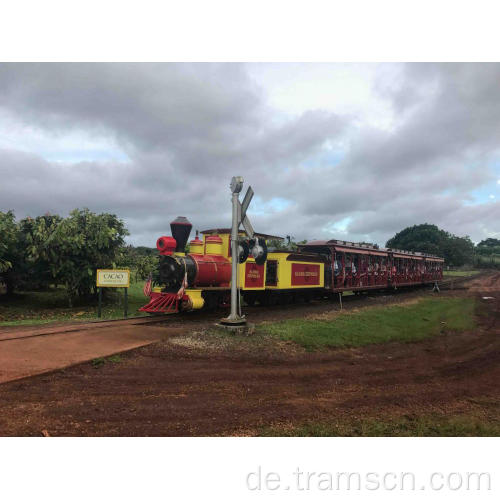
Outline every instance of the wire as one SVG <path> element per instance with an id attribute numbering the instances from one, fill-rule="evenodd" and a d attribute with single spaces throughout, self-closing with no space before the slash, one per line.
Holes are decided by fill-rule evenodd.
<path id="1" fill-rule="evenodd" d="M 237 286 L 238 306 L 238 312 L 240 319 L 242 315 L 241 312 L 241 292 L 239 284 L 239 267 L 240 265 L 238 260 L 238 264 L 236 267 L 236 280 Z"/>

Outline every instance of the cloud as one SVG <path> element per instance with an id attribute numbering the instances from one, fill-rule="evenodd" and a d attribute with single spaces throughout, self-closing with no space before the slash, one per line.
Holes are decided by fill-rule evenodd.
<path id="1" fill-rule="evenodd" d="M 232 175 L 243 175 L 258 195 L 249 210 L 254 226 L 260 231 L 303 238 L 335 237 L 340 230 L 343 238 L 383 242 L 410 223 L 431 222 L 458 234 L 469 234 L 476 240 L 498 233 L 499 203 L 470 204 L 473 190 L 494 184 L 498 176 L 490 166 L 499 159 L 500 131 L 496 123 L 500 110 L 500 64 L 415 64 L 370 66 L 370 85 L 363 81 L 363 99 L 353 97 L 352 82 L 360 76 L 359 64 L 347 81 L 351 89 L 345 95 L 354 99 L 356 106 L 334 109 L 341 98 L 329 99 L 330 107 L 309 109 L 310 102 L 321 105 L 322 98 L 304 100 L 301 110 L 300 98 L 315 88 L 314 83 L 303 86 L 308 66 L 301 73 L 301 86 L 291 113 L 271 106 L 264 87 L 252 77 L 253 65 L 236 64 L 6 64 L 0 65 L 0 127 L 11 140 L 0 142 L 0 210 L 14 209 L 19 216 L 51 212 L 65 213 L 76 206 L 113 212 L 124 218 L 136 243 L 153 245 L 158 235 L 168 231 L 168 222 L 178 215 L 187 215 L 198 228 L 229 225 L 230 213 L 228 184 Z M 390 109 L 390 118 L 378 121 L 356 113 L 360 102 L 368 102 L 367 87 L 372 88 L 371 111 Z M 287 81 L 285 105 L 293 99 L 293 81 Z M 318 92 L 329 92 L 327 79 L 317 86 Z M 331 78 L 331 73 L 322 68 L 315 77 Z M 336 81 L 334 91 L 342 93 L 342 86 Z M 342 73 L 349 72 L 349 65 L 342 65 Z M 259 65 L 259 71 L 266 71 L 266 65 Z M 279 88 L 275 78 L 273 92 Z"/>

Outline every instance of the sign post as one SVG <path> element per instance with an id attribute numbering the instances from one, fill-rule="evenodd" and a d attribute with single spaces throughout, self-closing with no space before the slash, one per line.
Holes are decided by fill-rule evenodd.
<path id="1" fill-rule="evenodd" d="M 99 320 L 101 318 L 102 308 L 102 287 L 99 287 L 98 290 L 98 316 Z"/>
<path id="2" fill-rule="evenodd" d="M 239 228 L 242 223 L 247 235 L 251 240 L 255 240 L 251 251 L 252 257 L 264 261 L 268 252 L 264 249 L 265 243 L 261 243 L 256 237 L 252 226 L 246 214 L 249 205 L 253 197 L 254 193 L 251 187 L 248 188 L 242 203 L 238 199 L 243 186 L 243 177 L 236 176 L 231 179 L 230 187 L 232 194 L 232 216 L 231 239 L 232 272 L 231 287 L 231 311 L 229 316 L 220 320 L 220 325 L 235 329 L 242 327 L 246 324 L 245 315 L 241 316 L 240 306 L 240 299 L 238 291 L 238 267 L 240 254 L 239 249 Z"/>
<path id="3" fill-rule="evenodd" d="M 130 271 L 127 269 L 97 269 L 97 273 L 96 284 L 99 290 L 98 307 L 98 318 L 101 318 L 102 310 L 102 288 L 112 287 L 113 288 L 124 288 L 124 318 L 127 318 L 128 314 L 128 288 L 130 284 Z"/>

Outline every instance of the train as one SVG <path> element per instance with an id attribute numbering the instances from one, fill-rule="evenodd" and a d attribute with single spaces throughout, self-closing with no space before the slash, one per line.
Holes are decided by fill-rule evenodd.
<path id="1" fill-rule="evenodd" d="M 333 239 L 309 241 L 293 249 L 282 245 L 278 248 L 266 245 L 273 241 L 283 241 L 282 237 L 258 233 L 250 241 L 242 230 L 239 234 L 239 245 L 237 283 L 243 301 L 248 305 L 259 304 L 263 305 L 284 304 L 329 298 L 348 291 L 359 294 L 371 291 L 433 284 L 442 280 L 444 259 L 434 255 L 389 248 L 379 248 L 375 245 Z M 230 229 L 207 229 L 198 234 L 187 244 L 193 226 L 186 217 L 180 216 L 170 223 L 171 235 L 159 237 L 156 244 L 159 253 L 157 272 L 145 288 L 145 294 L 150 301 L 139 310 L 152 314 L 188 311 L 202 309 L 213 309 L 229 306 L 232 268 Z M 265 251 L 254 258 L 249 250 L 256 240 Z"/>

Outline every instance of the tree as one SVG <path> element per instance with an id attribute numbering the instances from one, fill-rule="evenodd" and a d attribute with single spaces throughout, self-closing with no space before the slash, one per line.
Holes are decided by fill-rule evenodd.
<path id="1" fill-rule="evenodd" d="M 158 264 L 158 256 L 151 255 L 149 256 L 144 256 L 139 258 L 135 266 L 136 270 L 135 277 L 136 281 L 140 279 L 146 279 L 153 274 Z"/>
<path id="2" fill-rule="evenodd" d="M 267 247 L 279 251 L 281 250 L 290 252 L 297 251 L 298 245 L 307 243 L 307 240 L 303 240 L 295 243 L 295 237 L 287 235 L 285 239 L 271 239 L 267 241 Z"/>
<path id="3" fill-rule="evenodd" d="M 87 297 L 96 292 L 96 268 L 113 268 L 124 243 L 124 238 L 128 233 L 123 222 L 114 215 L 105 213 L 97 215 L 86 209 L 80 210 L 76 209 L 72 211 L 68 217 L 63 219 L 58 216 L 48 215 L 34 219 L 26 218 L 21 224 L 23 237 L 26 247 L 27 260 L 30 266 L 39 272 L 42 280 L 46 283 L 52 282 L 63 283 L 66 287 L 70 308 L 76 296 Z"/>
<path id="4" fill-rule="evenodd" d="M 474 250 L 474 245 L 468 236 L 462 237 L 457 236 L 440 229 L 436 225 L 428 224 L 421 224 L 405 228 L 387 241 L 386 246 L 390 248 L 422 252 L 444 257 L 447 264 L 455 266 L 459 266 L 473 262 Z"/>
<path id="5" fill-rule="evenodd" d="M 268 249 L 273 249 L 276 251 L 290 251 L 289 243 L 285 240 L 276 239 L 272 239 L 267 241 L 267 245 Z"/>
<path id="6" fill-rule="evenodd" d="M 0 281 L 5 283 L 8 295 L 12 294 L 14 290 L 14 274 L 21 254 L 20 253 L 18 243 L 19 229 L 16 223 L 14 214 L 11 210 L 5 213 L 0 211 Z"/>
<path id="7" fill-rule="evenodd" d="M 488 238 L 480 242 L 476 247 L 476 266 L 484 268 L 493 268 L 497 269 L 500 268 L 500 240 L 493 238 Z"/>
<path id="8" fill-rule="evenodd" d="M 120 249 L 119 255 L 116 262 L 119 267 L 137 268 L 145 257 L 157 257 L 159 251 L 155 248 L 151 248 L 142 246 L 135 247 L 131 245 L 126 245 Z"/>
<path id="9" fill-rule="evenodd" d="M 492 238 L 488 238 L 485 240 L 483 240 L 476 246 L 481 247 L 489 248 L 494 247 L 500 247 L 500 240 L 498 239 Z"/>
<path id="10" fill-rule="evenodd" d="M 114 267 L 120 249 L 124 243 L 124 237 L 129 234 L 125 227 L 123 222 L 114 215 L 105 213 L 97 215 L 86 209 L 81 210 L 73 210 L 68 217 L 61 222 L 47 244 L 54 247 L 56 257 L 55 264 L 56 272 L 66 285 L 70 304 L 75 296 L 89 296 L 96 291 L 96 269 Z"/>
<path id="11" fill-rule="evenodd" d="M 48 244 L 63 219 L 58 215 L 46 214 L 35 218 L 27 217 L 19 222 L 20 235 L 19 240 L 23 253 L 23 257 L 19 263 L 19 274 L 18 279 L 24 288 L 35 289 L 41 289 L 60 281 L 57 268 L 58 250 L 54 245 Z"/>
<path id="12" fill-rule="evenodd" d="M 476 250 L 478 254 L 485 256 L 497 255 L 500 254 L 500 240 L 493 238 L 488 238 L 485 240 L 483 240 L 477 245 Z"/>
<path id="13" fill-rule="evenodd" d="M 474 255 L 474 243 L 470 240 L 469 236 L 460 237 L 447 233 L 448 237 L 443 244 L 443 255 L 447 264 L 454 266 L 460 266 L 473 263 Z"/>

